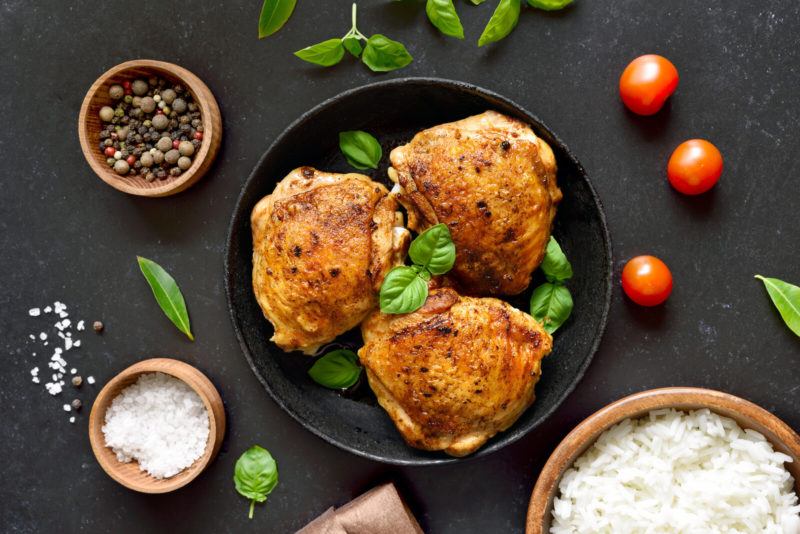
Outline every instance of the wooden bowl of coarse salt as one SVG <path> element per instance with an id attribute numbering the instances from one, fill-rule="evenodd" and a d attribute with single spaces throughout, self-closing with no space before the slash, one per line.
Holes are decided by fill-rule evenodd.
<path id="1" fill-rule="evenodd" d="M 104 471 L 116 481 L 129 489 L 145 493 L 166 493 L 185 486 L 202 472 L 219 451 L 225 431 L 225 413 L 220 395 L 209 379 L 193 366 L 177 360 L 165 358 L 154 358 L 141 361 L 129 367 L 117 375 L 103 387 L 93 404 L 89 420 L 89 436 L 93 452 Z"/>
<path id="2" fill-rule="evenodd" d="M 183 191 L 198 181 L 210 168 L 220 148 L 222 136 L 222 126 L 219 106 L 208 86 L 192 72 L 176 64 L 156 60 L 141 59 L 124 62 L 113 67 L 101 75 L 90 87 L 81 106 L 78 122 L 79 138 L 83 154 L 95 174 L 107 184 L 128 194 L 150 197 L 163 197 Z M 100 117 L 102 107 L 116 105 L 117 101 L 110 96 L 110 87 L 148 77 L 157 77 L 172 83 L 184 86 L 198 107 L 203 127 L 202 142 L 193 154 L 190 166 L 179 175 L 149 181 L 137 174 L 119 175 L 107 162 L 107 157 L 99 147 L 104 124 Z"/>
<path id="3" fill-rule="evenodd" d="M 779 520 L 769 531 L 800 532 L 800 436 L 773 414 L 750 402 L 726 393 L 702 388 L 674 387 L 643 391 L 614 402 L 587 418 L 565 437 L 547 461 L 538 478 L 529 503 L 526 525 L 526 534 L 542 534 L 552 532 L 643 532 L 635 521 L 645 518 L 642 523 L 660 532 L 709 527 L 701 521 L 728 522 L 718 526 L 729 531 L 766 531 L 760 521 Z"/>

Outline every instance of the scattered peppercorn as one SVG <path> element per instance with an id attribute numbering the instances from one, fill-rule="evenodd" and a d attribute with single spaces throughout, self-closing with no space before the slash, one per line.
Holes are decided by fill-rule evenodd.
<path id="1" fill-rule="evenodd" d="M 79 387 L 82 385 L 83 381 L 81 375 L 76 375 L 78 376 L 73 376 L 71 380 L 73 386 L 75 387 Z"/>
<path id="2" fill-rule="evenodd" d="M 76 397 L 71 403 L 71 407 L 75 410 L 80 410 L 81 406 L 82 408 L 82 403 L 79 398 L 78 400 Z"/>
<path id="3" fill-rule="evenodd" d="M 100 333 L 104 328 L 104 324 L 100 321 L 95 321 L 93 324 L 93 330 L 98 333 Z"/>

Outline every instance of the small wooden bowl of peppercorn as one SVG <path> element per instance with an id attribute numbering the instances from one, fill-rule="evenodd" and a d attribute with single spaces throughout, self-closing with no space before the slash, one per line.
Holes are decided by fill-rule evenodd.
<path id="1" fill-rule="evenodd" d="M 210 168 L 221 144 L 222 130 L 220 110 L 212 92 L 198 77 L 184 68 L 171 63 L 153 60 L 132 60 L 113 67 L 97 79 L 86 94 L 80 111 L 78 128 L 82 151 L 91 168 L 104 182 L 125 193 L 150 197 L 168 196 L 183 191 L 199 180 Z"/>
<path id="2" fill-rule="evenodd" d="M 152 358 L 138 362 L 119 373 L 104 386 L 93 403 L 89 419 L 89 434 L 91 447 L 98 462 L 104 471 L 117 482 L 132 490 L 144 493 L 155 494 L 170 492 L 185 486 L 197 477 L 214 458 L 220 449 L 225 432 L 226 420 L 222 399 L 212 382 L 198 369 L 186 363 L 171 358 Z M 116 453 L 107 444 L 103 426 L 108 424 L 107 414 L 114 400 L 143 376 L 143 375 L 163 374 L 178 380 L 190 388 L 201 400 L 208 417 L 208 436 L 203 451 L 192 464 L 167 478 L 157 478 L 142 470 L 136 459 L 125 463 L 119 460 Z"/>

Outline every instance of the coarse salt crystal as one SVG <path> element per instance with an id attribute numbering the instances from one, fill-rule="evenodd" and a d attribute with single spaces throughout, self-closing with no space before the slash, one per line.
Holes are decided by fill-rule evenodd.
<path id="1" fill-rule="evenodd" d="M 69 412 L 71 411 L 71 407 L 70 404 L 64 404 L 62 407 L 64 411 Z"/>
<path id="2" fill-rule="evenodd" d="M 50 306 L 46 306 L 43 311 L 45 312 L 43 313 L 51 313 L 52 311 L 52 307 Z"/>
<path id="3" fill-rule="evenodd" d="M 140 469 L 157 478 L 170 478 L 193 464 L 205 451 L 209 433 L 209 419 L 207 410 L 198 394 L 182 381 L 162 373 L 143 374 L 133 385 L 124 389 L 114 399 L 106 412 L 105 423 L 102 428 L 107 446 L 111 447 L 120 462 L 138 461 Z"/>
<path id="4" fill-rule="evenodd" d="M 76 423 L 75 422 L 75 417 L 73 416 L 69 418 L 69 422 L 72 424 Z"/>
<path id="5" fill-rule="evenodd" d="M 79 320 L 77 324 L 77 330 L 79 331 L 83 331 L 85 328 L 85 324 L 84 320 Z"/>
<path id="6" fill-rule="evenodd" d="M 39 339 L 43 341 L 47 339 L 48 336 L 47 335 L 45 332 L 40 332 L 39 337 Z"/>
<path id="7" fill-rule="evenodd" d="M 35 317 L 39 316 L 41 314 L 41 310 L 38 308 L 31 308 L 28 313 L 29 313 L 30 316 Z"/>
<path id="8" fill-rule="evenodd" d="M 73 342 L 73 346 L 76 347 L 80 347 L 81 345 L 81 340 L 77 340 Z"/>
<path id="9" fill-rule="evenodd" d="M 39 372 L 39 368 L 38 366 L 31 369 L 30 372 L 32 376 L 37 376 Z"/>
<path id="10" fill-rule="evenodd" d="M 87 382 L 90 384 L 94 384 L 95 382 L 95 378 L 92 376 L 88 376 L 87 378 Z"/>
<path id="11" fill-rule="evenodd" d="M 32 340 L 35 340 L 36 338 L 34 334 L 29 334 L 29 338 Z"/>
<path id="12" fill-rule="evenodd" d="M 32 382 L 37 384 L 40 383 L 40 380 L 38 376 L 33 376 L 32 378 Z"/>
<path id="13" fill-rule="evenodd" d="M 71 368 L 70 370 L 70 374 L 75 375 L 77 373 L 77 369 L 75 368 Z"/>

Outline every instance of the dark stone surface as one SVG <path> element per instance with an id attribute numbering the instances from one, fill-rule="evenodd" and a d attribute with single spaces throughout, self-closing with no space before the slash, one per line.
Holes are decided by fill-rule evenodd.
<path id="1" fill-rule="evenodd" d="M 557 442 L 586 415 L 625 394 L 662 385 L 710 386 L 751 399 L 800 429 L 800 341 L 783 325 L 753 273 L 800 282 L 797 148 L 800 143 L 800 5 L 776 0 L 753 2 L 581 1 L 564 13 L 548 14 L 525 10 L 515 33 L 495 47 L 478 50 L 474 44 L 492 8 L 457 2 L 469 41 L 441 38 L 425 21 L 422 5 L 376 0 L 362 3 L 361 30 L 384 33 L 408 44 L 416 62 L 399 72 L 380 77 L 349 60 L 334 69 L 318 70 L 290 56 L 295 49 L 348 31 L 350 7 L 343 2 L 300 2 L 292 20 L 278 35 L 261 42 L 254 37 L 260 2 L 105 3 L 7 0 L 0 2 L 0 163 L 4 174 L 0 210 L 3 347 L 0 523 L 5 532 L 292 532 L 332 504 L 340 504 L 381 481 L 394 480 L 425 527 L 435 533 L 520 531 L 537 471 Z M 431 468 L 392 468 L 350 455 L 307 433 L 268 398 L 239 351 L 228 317 L 223 291 L 223 253 L 227 226 L 239 189 L 268 143 L 305 110 L 343 90 L 378 79 L 415 75 L 459 79 L 492 89 L 522 104 L 555 130 L 578 156 L 604 201 L 613 240 L 616 276 L 626 258 L 646 251 L 661 256 L 672 268 L 677 286 L 667 306 L 649 311 L 629 304 L 615 286 L 609 326 L 600 349 L 582 383 L 553 417 L 530 435 L 498 453 L 472 462 Z M 220 456 L 196 482 L 172 495 L 150 496 L 131 493 L 106 477 L 92 457 L 86 431 L 86 411 L 70 426 L 60 404 L 29 381 L 29 368 L 44 365 L 46 354 L 27 340 L 42 324 L 27 316 L 27 309 L 55 300 L 67 302 L 74 316 L 107 323 L 105 334 L 82 333 L 83 347 L 69 353 L 83 374 L 94 374 L 99 384 L 81 391 L 87 407 L 101 384 L 132 362 L 154 355 L 174 356 L 199 366 L 217 385 L 226 403 L 229 428 Z M 84 92 L 103 70 L 137 56 L 164 59 L 184 65 L 204 79 L 220 101 L 225 129 L 222 151 L 210 175 L 184 194 L 168 199 L 147 200 L 125 196 L 99 182 L 80 153 L 75 123 Z M 631 116 L 617 100 L 617 78 L 630 58 L 650 51 L 670 56 L 683 76 L 671 105 L 653 119 Z M 672 193 L 663 172 L 673 146 L 690 137 L 710 137 L 727 159 L 722 181 L 713 193 L 694 200 Z M 282 482 L 251 522 L 246 520 L 246 502 L 233 491 L 231 477 L 236 456 L 254 442 L 268 447 L 279 461 Z M 187 342 L 158 311 L 134 263 L 136 253 L 155 259 L 174 273 L 188 299 L 197 342 Z"/>

